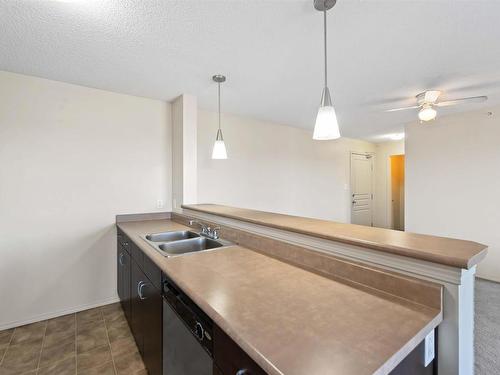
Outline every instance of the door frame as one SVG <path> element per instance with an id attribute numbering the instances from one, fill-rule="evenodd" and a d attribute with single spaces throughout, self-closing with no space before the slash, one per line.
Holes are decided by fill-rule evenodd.
<path id="1" fill-rule="evenodd" d="M 392 190 L 392 170 L 391 157 L 396 156 L 403 156 L 404 160 L 404 169 L 405 177 L 403 182 L 404 186 L 404 202 L 403 204 L 404 216 L 403 220 L 406 228 L 406 165 L 406 157 L 405 153 L 399 153 L 393 154 L 389 153 L 387 160 L 387 167 L 386 190 L 386 213 L 388 229 L 394 229 L 394 217 L 393 213 Z"/>
<path id="2" fill-rule="evenodd" d="M 372 162 L 371 185 L 372 197 L 371 202 L 372 200 L 371 213 L 371 227 L 375 226 L 374 225 L 374 221 L 375 199 L 375 160 L 376 156 L 375 152 L 370 152 L 350 151 L 349 154 L 349 201 L 348 199 L 349 205 L 349 223 L 353 224 L 352 223 L 352 207 L 353 189 L 353 185 L 352 183 L 353 179 L 353 175 L 352 156 L 355 155 L 369 156 Z"/>

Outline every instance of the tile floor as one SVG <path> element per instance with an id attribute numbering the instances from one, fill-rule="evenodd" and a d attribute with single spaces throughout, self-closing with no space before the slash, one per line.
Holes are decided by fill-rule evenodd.
<path id="1" fill-rule="evenodd" d="M 119 303 L 88 310 L 0 332 L 0 375 L 65 375 L 69 374 L 88 375 L 143 375 L 147 373 Z"/>

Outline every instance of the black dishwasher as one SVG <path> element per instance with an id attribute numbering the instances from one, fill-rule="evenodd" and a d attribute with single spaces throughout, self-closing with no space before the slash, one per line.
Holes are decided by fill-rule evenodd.
<path id="1" fill-rule="evenodd" d="M 212 339 L 213 323 L 185 294 L 168 279 L 163 282 L 163 375 L 213 375 L 213 344 Z"/>

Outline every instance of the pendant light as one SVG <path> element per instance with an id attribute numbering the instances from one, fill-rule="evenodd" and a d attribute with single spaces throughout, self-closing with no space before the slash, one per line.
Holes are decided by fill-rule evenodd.
<path id="1" fill-rule="evenodd" d="M 218 84 L 218 128 L 216 138 L 213 149 L 212 154 L 212 159 L 227 159 L 227 154 L 221 128 L 221 122 L 220 89 L 221 83 L 226 82 L 226 77 L 222 75 L 215 75 L 211 78 Z"/>
<path id="2" fill-rule="evenodd" d="M 327 83 L 327 31 L 326 12 L 336 4 L 336 0 L 314 0 L 314 6 L 316 10 L 323 12 L 324 24 L 324 86 L 321 98 L 321 101 L 317 116 L 313 135 L 313 139 L 318 140 L 330 140 L 340 138 L 340 132 L 336 115 L 335 110 L 332 104 L 331 98 Z"/>

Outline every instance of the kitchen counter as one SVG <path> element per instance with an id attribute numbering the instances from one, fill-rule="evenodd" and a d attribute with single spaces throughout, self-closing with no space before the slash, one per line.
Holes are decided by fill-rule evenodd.
<path id="1" fill-rule="evenodd" d="M 212 204 L 197 204 L 195 205 L 183 205 L 183 209 L 196 211 L 274 228 L 359 246 L 445 265 L 467 269 L 473 267 L 486 256 L 487 246 L 476 242 L 385 229 L 300 217 Z"/>
<path id="2" fill-rule="evenodd" d="M 344 375 L 387 374 L 417 346 L 442 320 L 441 309 L 432 308 L 404 300 L 366 291 L 310 272 L 240 246 L 233 246 L 175 257 L 165 258 L 139 236 L 149 233 L 187 229 L 182 225 L 169 220 L 149 220 L 117 223 L 118 227 L 209 316 L 222 329 L 255 361 L 268 373 L 274 375 L 301 375 L 340 374 Z"/>

